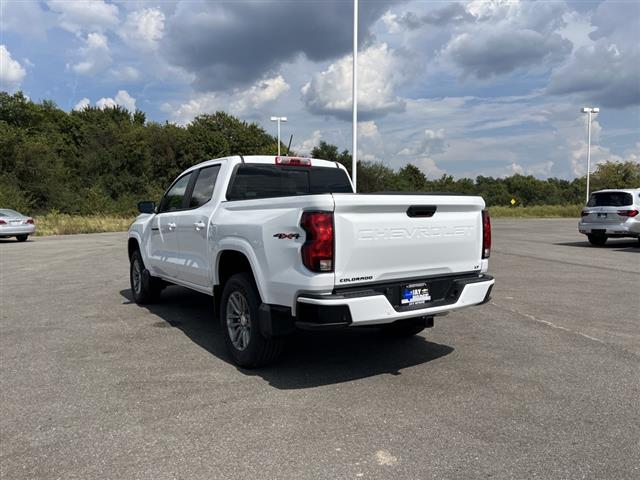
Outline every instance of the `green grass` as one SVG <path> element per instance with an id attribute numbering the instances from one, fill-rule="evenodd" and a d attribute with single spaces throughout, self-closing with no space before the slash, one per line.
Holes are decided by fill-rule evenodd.
<path id="1" fill-rule="evenodd" d="M 521 206 L 513 207 L 499 206 L 489 207 L 490 215 L 495 218 L 505 217 L 516 218 L 580 218 L 580 214 L 583 207 L 582 205 L 540 205 L 538 206 Z"/>
<path id="2" fill-rule="evenodd" d="M 93 233 L 126 231 L 134 220 L 134 217 L 124 216 L 99 215 L 93 216 L 72 215 L 56 213 L 50 213 L 34 217 L 36 225 L 36 235 L 39 236 Z"/>

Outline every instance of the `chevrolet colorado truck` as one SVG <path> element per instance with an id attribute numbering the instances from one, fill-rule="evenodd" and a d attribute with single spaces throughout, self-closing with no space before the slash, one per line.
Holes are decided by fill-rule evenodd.
<path id="1" fill-rule="evenodd" d="M 337 163 L 318 159 L 272 156 L 233 156 L 204 162 L 187 169 L 172 183 L 157 206 L 152 201 L 139 202 L 140 213 L 128 232 L 131 292 L 138 305 L 154 302 L 166 285 L 180 285 L 214 297 L 214 315 L 219 319 L 231 358 L 239 367 L 257 367 L 273 361 L 281 351 L 285 337 L 296 329 L 312 330 L 376 326 L 393 336 L 410 336 L 432 326 L 434 316 L 487 302 L 495 280 L 487 273 L 491 244 L 491 224 L 482 197 L 441 194 L 356 194 L 345 168 Z"/>

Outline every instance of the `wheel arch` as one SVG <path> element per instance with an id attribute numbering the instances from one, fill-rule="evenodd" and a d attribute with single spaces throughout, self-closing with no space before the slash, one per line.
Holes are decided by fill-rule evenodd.
<path id="1" fill-rule="evenodd" d="M 219 313 L 220 299 L 225 285 L 229 278 L 235 274 L 244 272 L 250 274 L 261 298 L 264 302 L 264 295 L 257 277 L 257 273 L 253 266 L 249 257 L 245 252 L 236 249 L 226 248 L 218 253 L 215 264 L 214 298 L 216 313 Z"/>
<path id="2" fill-rule="evenodd" d="M 140 250 L 140 246 L 137 238 L 133 237 L 129 237 L 128 242 L 128 258 L 131 259 L 131 257 L 136 250 Z"/>

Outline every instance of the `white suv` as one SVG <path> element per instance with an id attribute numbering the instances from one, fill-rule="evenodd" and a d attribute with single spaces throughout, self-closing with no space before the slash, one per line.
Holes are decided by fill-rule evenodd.
<path id="1" fill-rule="evenodd" d="M 640 188 L 635 189 L 612 189 L 596 191 L 591 194 L 588 203 L 582 212 L 578 227 L 580 233 L 587 235 L 589 241 L 592 245 L 603 246 L 609 237 L 626 237 L 637 238 L 640 243 Z"/>

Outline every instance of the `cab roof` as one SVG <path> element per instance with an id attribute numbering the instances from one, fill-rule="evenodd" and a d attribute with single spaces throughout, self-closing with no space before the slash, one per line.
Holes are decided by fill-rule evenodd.
<path id="1" fill-rule="evenodd" d="M 591 192 L 591 194 L 599 193 L 616 192 L 636 193 L 640 193 L 640 188 L 619 188 L 617 189 L 604 189 Z"/>
<path id="2" fill-rule="evenodd" d="M 187 171 L 200 168 L 212 164 L 223 162 L 228 162 L 235 161 L 240 163 L 255 164 L 271 164 L 275 165 L 278 158 L 284 159 L 286 158 L 306 160 L 311 161 L 311 167 L 345 168 L 337 162 L 307 157 L 291 157 L 283 155 L 279 157 L 276 155 L 248 155 L 246 156 L 236 155 L 234 156 L 224 157 L 205 161 L 190 167 Z"/>

